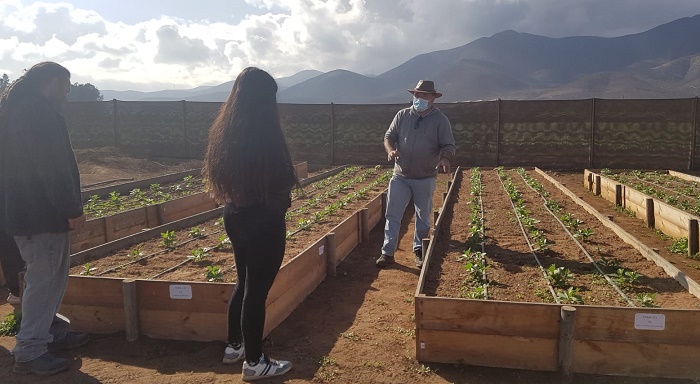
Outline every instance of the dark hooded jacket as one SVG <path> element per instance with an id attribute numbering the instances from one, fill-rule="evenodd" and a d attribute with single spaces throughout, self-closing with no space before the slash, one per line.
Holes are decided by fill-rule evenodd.
<path id="1" fill-rule="evenodd" d="M 65 120 L 58 110 L 43 96 L 36 94 L 15 109 L 6 111 L 0 119 L 0 231 L 13 235 L 29 235 L 43 233 L 59 233 L 69 231 L 68 219 L 80 217 L 83 213 L 80 189 L 80 178 L 77 165 L 71 145 Z"/>

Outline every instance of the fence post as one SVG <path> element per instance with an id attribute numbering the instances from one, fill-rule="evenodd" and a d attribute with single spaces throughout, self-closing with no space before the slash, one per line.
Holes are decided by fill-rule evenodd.
<path id="1" fill-rule="evenodd" d="M 186 111 L 186 102 L 185 100 L 181 100 L 182 106 L 182 114 L 183 134 L 184 150 L 184 154 L 187 159 L 191 158 L 189 148 L 190 148 L 188 134 L 186 119 L 187 112 Z"/>
<path id="2" fill-rule="evenodd" d="M 331 154 L 331 165 L 335 165 L 335 147 L 336 143 L 335 138 L 335 119 L 334 104 L 335 103 L 331 102 Z"/>
<path id="3" fill-rule="evenodd" d="M 591 101 L 591 129 L 590 138 L 589 161 L 589 168 L 593 168 L 595 163 L 594 159 L 595 153 L 594 154 L 595 140 L 595 124 L 596 104 L 596 100 L 594 97 Z"/>
<path id="4" fill-rule="evenodd" d="M 115 148 L 118 148 L 118 137 L 117 124 L 118 118 L 117 120 L 118 108 L 118 103 L 117 99 L 113 99 L 112 101 L 113 105 L 113 144 Z"/>
<path id="5" fill-rule="evenodd" d="M 500 162 L 500 138 L 501 116 L 501 100 L 500 97 L 497 101 L 497 107 L 496 130 L 496 165 L 497 167 L 501 165 Z"/>
<path id="6" fill-rule="evenodd" d="M 692 133 L 690 149 L 689 170 L 694 170 L 694 162 L 695 154 L 696 138 L 698 127 L 698 102 L 699 98 L 696 96 L 694 100 L 693 109 L 693 129 Z"/>

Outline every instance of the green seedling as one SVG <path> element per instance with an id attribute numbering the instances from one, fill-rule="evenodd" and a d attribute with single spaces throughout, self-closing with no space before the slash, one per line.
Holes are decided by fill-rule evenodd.
<path id="1" fill-rule="evenodd" d="M 222 272 L 220 267 L 218 266 L 207 266 L 206 268 L 205 277 L 209 282 L 222 281 L 223 279 L 223 272 Z"/>
<path id="2" fill-rule="evenodd" d="M 143 256 L 143 254 L 141 250 L 141 244 L 139 244 L 130 252 L 129 253 L 129 258 L 133 261 L 134 261 Z"/>
<path id="3" fill-rule="evenodd" d="M 676 254 L 687 254 L 688 252 L 688 239 L 684 237 L 683 238 L 679 238 L 674 241 L 670 247 L 669 245 L 669 251 Z"/>
<path id="4" fill-rule="evenodd" d="M 602 269 L 607 270 L 614 270 L 618 269 L 621 265 L 620 261 L 613 257 L 614 258 L 607 258 L 603 256 L 596 262 Z"/>
<path id="5" fill-rule="evenodd" d="M 636 301 L 641 307 L 656 308 L 659 306 L 654 302 L 654 299 L 656 295 L 656 293 L 648 294 L 650 293 L 640 293 L 636 295 Z"/>
<path id="6" fill-rule="evenodd" d="M 191 255 L 187 257 L 191 259 L 192 259 L 192 261 L 196 263 L 202 261 L 208 256 L 209 248 L 203 247 L 205 248 L 198 248 L 191 251 Z"/>
<path id="7" fill-rule="evenodd" d="M 583 300 L 579 293 L 579 288 L 570 287 L 565 290 L 561 290 L 557 292 L 557 298 L 562 302 L 572 304 L 583 304 Z"/>
<path id="8" fill-rule="evenodd" d="M 109 198 L 110 204 L 111 204 L 116 207 L 121 207 L 122 204 L 120 196 L 120 193 L 116 192 L 117 191 L 113 191 L 109 193 Z"/>
<path id="9" fill-rule="evenodd" d="M 0 323 L 0 336 L 12 336 L 16 335 L 19 331 L 21 322 L 21 312 L 18 312 L 18 314 L 13 313 L 9 313 Z"/>
<path id="10" fill-rule="evenodd" d="M 586 228 L 582 229 L 578 229 L 574 234 L 574 237 L 579 239 L 586 240 L 592 235 L 594 234 L 594 231 L 590 228 Z"/>
<path id="11" fill-rule="evenodd" d="M 194 176 L 190 175 L 183 177 L 183 181 L 186 183 L 186 188 L 191 188 L 194 184 Z"/>
<path id="12" fill-rule="evenodd" d="M 170 231 L 166 231 L 162 233 L 161 234 L 162 242 L 161 240 L 161 245 L 162 245 L 167 249 L 171 249 L 175 248 L 175 244 L 176 236 L 174 229 Z"/>
<path id="13" fill-rule="evenodd" d="M 227 235 L 223 235 L 218 238 L 218 240 L 219 242 L 216 247 L 222 249 L 231 247 L 231 242 L 228 236 Z"/>
<path id="14" fill-rule="evenodd" d="M 92 267 L 92 264 L 88 262 L 83 265 L 83 270 L 79 273 L 82 275 L 87 276 L 91 276 L 92 274 L 96 269 L 97 268 Z"/>
<path id="15" fill-rule="evenodd" d="M 546 271 L 547 278 L 549 279 L 552 286 L 557 287 L 563 287 L 568 285 L 574 278 L 571 272 L 568 268 L 561 267 L 557 267 L 555 264 L 551 264 Z"/>
<path id="16" fill-rule="evenodd" d="M 198 238 L 204 236 L 204 228 L 203 228 L 196 226 L 197 227 L 192 227 L 189 231 L 189 236 L 192 238 Z"/>

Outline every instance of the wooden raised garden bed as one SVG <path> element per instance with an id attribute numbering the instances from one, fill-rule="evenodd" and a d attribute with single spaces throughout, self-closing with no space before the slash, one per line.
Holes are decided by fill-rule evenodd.
<path id="1" fill-rule="evenodd" d="M 90 196 L 104 196 L 113 193 L 114 201 L 108 197 L 103 200 L 91 198 L 86 202 L 86 212 L 100 211 L 100 207 L 105 206 L 104 210 L 110 211 L 116 208 L 112 205 L 135 207 L 118 213 L 106 215 L 88 220 L 85 225 L 78 230 L 71 232 L 71 253 L 77 253 L 142 231 L 146 229 L 158 227 L 191 216 L 216 209 L 219 205 L 205 192 L 201 192 L 203 186 L 200 177 L 191 179 L 192 175 L 200 172 L 187 171 L 112 187 L 108 187 L 100 191 L 92 191 Z M 308 177 L 307 162 L 295 163 L 295 169 L 300 176 Z M 157 199 L 164 194 L 168 196 L 172 193 L 184 194 L 185 196 L 153 204 L 152 200 Z M 319 175 L 324 178 L 337 172 L 341 169 L 336 169 Z M 159 186 L 160 183 L 171 183 L 175 181 L 180 182 L 170 185 Z M 157 186 L 158 191 L 150 193 L 153 185 Z M 308 180 L 301 184 L 307 184 L 315 180 Z M 124 200 L 128 197 L 135 201 Z"/>
<path id="2" fill-rule="evenodd" d="M 415 296 L 416 353 L 418 361 L 477 365 L 532 370 L 559 371 L 565 374 L 579 373 L 680 378 L 700 377 L 700 368 L 694 358 L 700 351 L 700 329 L 694 325 L 700 318 L 695 281 L 664 272 L 664 260 L 552 178 L 537 169 L 533 171 L 502 170 L 505 177 L 493 170 L 483 170 L 480 178 L 469 178 L 467 170 L 456 176 L 438 220 L 441 224 L 430 240 Z M 564 285 L 554 284 L 565 269 L 573 278 Z M 559 266 L 558 275 L 547 272 L 552 265 Z M 483 211 L 474 208 L 473 204 L 483 204 Z M 481 259 L 487 268 L 476 268 Z M 471 188 L 477 182 L 482 188 Z M 687 282 L 685 288 L 677 280 Z"/>
<path id="3" fill-rule="evenodd" d="M 229 248 L 212 246 L 202 265 L 187 259 L 191 249 L 204 249 L 203 244 L 220 244 L 219 233 L 207 238 L 189 239 L 186 246 L 175 248 L 158 256 L 154 250 L 160 240 L 139 239 L 135 242 L 126 238 L 113 243 L 123 243 L 119 250 L 109 244 L 91 250 L 90 255 L 75 254 L 76 261 L 60 311 L 71 320 L 74 329 L 94 333 L 125 331 L 127 338 L 132 340 L 141 335 L 158 338 L 205 341 L 226 339 L 227 304 L 234 286 L 233 256 Z M 382 218 L 383 195 L 388 175 L 383 169 L 370 169 L 356 171 L 356 176 L 347 181 L 366 179 L 339 192 L 335 183 L 320 182 L 307 187 L 306 196 L 296 199 L 288 215 L 288 245 L 285 259 L 267 299 L 266 335 L 295 309 L 356 246 Z M 171 281 L 157 280 L 138 274 L 139 267 L 158 265 L 162 271 L 174 263 L 166 265 L 165 259 L 177 259 L 183 269 L 188 265 L 199 265 L 194 278 L 172 279 L 167 274 L 161 275 Z M 224 273 L 226 283 L 212 282 L 200 282 L 204 265 L 229 263 Z M 114 268 L 120 262 L 109 264 L 109 258 L 127 258 L 135 249 L 129 245 L 136 243 L 140 248 L 137 257 L 142 252 L 155 255 L 151 259 L 145 258 Z M 199 220 L 196 227 L 207 228 L 206 233 L 214 231 L 220 210 L 213 210 L 209 221 Z M 87 264 L 77 265 L 86 261 L 99 268 L 88 273 L 97 274 L 110 269 L 114 270 L 99 277 L 77 275 Z M 317 204 L 327 204 L 346 199 L 343 207 L 334 209 L 332 214 L 323 216 L 315 213 L 328 210 Z M 184 218 L 180 239 L 193 229 L 195 217 Z M 167 230 L 166 226 L 153 229 L 152 237 Z"/>

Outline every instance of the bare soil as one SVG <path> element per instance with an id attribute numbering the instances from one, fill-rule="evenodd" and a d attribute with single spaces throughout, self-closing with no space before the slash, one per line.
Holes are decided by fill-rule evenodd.
<path id="1" fill-rule="evenodd" d="M 485 229 L 490 299 L 513 301 L 554 302 L 542 273 L 520 230 L 508 197 L 494 170 L 485 168 L 482 172 L 483 200 L 486 223 Z M 611 269 L 600 268 L 606 273 L 614 273 L 619 267 L 642 274 L 638 282 L 628 287 L 620 287 L 632 302 L 641 294 L 654 295 L 654 304 L 668 308 L 697 309 L 700 300 L 686 291 L 660 268 L 645 258 L 554 186 L 534 171 L 529 171 L 529 175 L 537 180 L 563 209 L 581 221 L 580 228 L 590 228 L 594 232 L 588 239 L 578 241 L 597 262 L 602 257 L 619 262 L 619 266 Z M 572 286 L 579 289 L 584 304 L 616 306 L 627 306 L 628 302 L 620 295 L 605 280 L 556 219 L 547 211 L 539 194 L 527 186 L 522 177 L 512 170 L 506 172 L 522 195 L 526 206 L 532 217 L 540 221 L 536 225 L 553 243 L 548 250 L 535 252 L 545 270 L 551 264 L 569 269 L 573 276 Z M 457 191 L 458 198 L 453 209 L 446 211 L 452 215 L 449 231 L 441 234 L 435 253 L 442 262 L 442 267 L 437 267 L 439 260 L 432 264 L 427 293 L 453 297 L 464 297 L 468 275 L 457 258 L 466 248 L 465 242 L 469 234 L 467 228 L 459 223 L 468 223 L 470 211 L 469 174 L 466 170 Z"/>
<path id="2" fill-rule="evenodd" d="M 383 235 L 381 222 L 370 234 L 370 241 L 361 244 L 338 266 L 338 276 L 328 278 L 266 339 L 265 350 L 272 357 L 288 359 L 294 363 L 293 371 L 283 377 L 266 381 L 272 383 L 438 383 L 490 384 L 495 383 L 543 384 L 562 383 L 563 379 L 557 373 L 487 368 L 462 365 L 422 364 L 415 360 L 414 311 L 413 299 L 419 272 L 413 263 L 412 243 L 413 229 L 412 210 L 408 209 L 404 218 L 395 266 L 385 269 L 377 269 L 373 262 L 380 252 Z M 14 345 L 14 337 L 0 337 L 0 375 L 3 383 L 240 383 L 241 365 L 226 366 L 221 364 L 224 343 L 218 342 L 207 343 L 148 339 L 144 337 L 134 342 L 127 342 L 123 334 L 93 335 L 87 347 L 59 353 L 74 360 L 69 371 L 51 377 L 21 376 L 12 373 L 13 359 L 9 353 Z M 575 375 L 571 383 L 610 384 L 693 383 L 689 380 L 648 379 L 581 375 Z M 6 290 L 0 294 L 0 317 L 12 311 L 12 307 L 4 301 Z M 445 186 L 442 182 L 436 193 L 438 201 Z M 582 174 L 577 178 L 582 185 Z"/>

